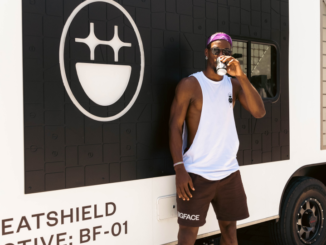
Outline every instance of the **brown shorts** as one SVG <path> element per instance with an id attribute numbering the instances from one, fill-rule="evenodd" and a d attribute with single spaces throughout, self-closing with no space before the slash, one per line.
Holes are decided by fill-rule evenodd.
<path id="1" fill-rule="evenodd" d="M 194 185 L 195 191 L 190 190 L 193 196 L 189 201 L 184 201 L 180 198 L 177 197 L 178 223 L 183 226 L 198 227 L 204 225 L 206 222 L 206 216 L 211 202 L 218 220 L 233 221 L 241 220 L 249 217 L 246 195 L 243 186 L 241 178 L 240 171 L 238 170 L 225 178 L 217 181 L 211 181 L 193 173 L 189 173 Z"/>

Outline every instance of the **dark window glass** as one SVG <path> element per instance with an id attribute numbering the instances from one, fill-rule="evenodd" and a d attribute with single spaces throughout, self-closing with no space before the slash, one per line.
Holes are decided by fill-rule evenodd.
<path id="1" fill-rule="evenodd" d="M 263 98 L 271 98 L 275 97 L 277 91 L 276 72 L 275 66 L 276 62 L 276 51 L 275 47 L 271 45 L 251 43 L 251 82 L 255 87 L 262 97 Z"/>
<path id="2" fill-rule="evenodd" d="M 239 60 L 242 69 L 247 76 L 247 43 L 245 42 L 238 41 L 234 41 L 233 44 L 232 53 L 233 51 L 233 57 L 234 57 Z"/>
<path id="3" fill-rule="evenodd" d="M 263 44 L 251 42 L 238 41 L 234 41 L 233 50 L 233 56 L 239 60 L 241 65 L 242 69 L 248 77 L 253 85 L 258 91 L 262 98 L 272 98 L 276 96 L 277 90 L 276 67 L 276 49 L 274 46 L 267 44 Z M 246 66 L 250 63 L 250 67 Z M 251 49 L 249 53 L 247 50 Z"/>

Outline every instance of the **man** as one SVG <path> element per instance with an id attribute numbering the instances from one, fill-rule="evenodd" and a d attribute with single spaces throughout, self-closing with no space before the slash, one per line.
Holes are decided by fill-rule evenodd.
<path id="1" fill-rule="evenodd" d="M 233 109 L 236 100 L 256 118 L 261 118 L 266 114 L 263 102 L 257 91 L 252 85 L 242 70 L 239 61 L 231 56 L 232 40 L 230 36 L 224 33 L 215 33 L 208 39 L 205 51 L 206 69 L 181 80 L 177 86 L 174 99 L 171 107 L 169 137 L 170 150 L 173 158 L 176 175 L 177 202 L 179 230 L 178 237 L 178 245 L 193 245 L 196 239 L 199 227 L 204 225 L 210 202 L 216 214 L 222 235 L 220 244 L 225 245 L 230 244 L 237 245 L 236 228 L 236 221 L 249 217 L 246 198 L 239 170 L 239 166 L 236 157 L 239 145 L 233 113 Z M 218 58 L 227 65 L 227 73 L 235 78 L 217 75 L 216 66 Z"/>

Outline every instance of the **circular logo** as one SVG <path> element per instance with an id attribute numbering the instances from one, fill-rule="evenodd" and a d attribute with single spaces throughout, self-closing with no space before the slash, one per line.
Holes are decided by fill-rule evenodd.
<path id="1" fill-rule="evenodd" d="M 124 115 L 132 107 L 136 100 L 139 94 L 142 84 L 144 75 L 145 61 L 144 50 L 142 40 L 138 29 L 134 21 L 130 15 L 121 5 L 116 2 L 112 0 L 86 0 L 75 8 L 67 20 L 64 26 L 60 42 L 59 53 L 60 70 L 63 83 L 69 97 L 76 107 L 86 116 L 94 120 L 103 122 L 112 121 L 117 119 Z M 83 108 L 77 100 L 72 92 L 68 82 L 65 69 L 64 58 L 64 50 L 67 33 L 72 22 L 75 17 L 83 7 L 96 2 L 102 2 L 107 3 L 112 5 L 118 9 L 126 16 L 134 30 L 138 42 L 140 53 L 140 72 L 138 84 L 134 95 L 128 105 L 121 111 L 115 115 L 108 117 L 100 117 L 92 114 Z M 117 100 L 117 94 L 105 95 L 101 94 L 101 98 L 109 97 L 109 100 L 104 101 L 100 99 L 98 100 L 103 102 L 103 104 L 99 103 L 97 104 L 103 105 L 107 105 L 113 103 Z M 87 84 L 83 85 L 83 81 L 80 81 L 86 93 L 91 99 L 96 100 L 96 93 L 90 88 L 86 87 Z M 118 47 L 127 46 L 128 44 L 121 42 L 115 38 L 114 40 L 108 41 L 106 43 L 118 46 Z M 104 75 L 108 70 L 103 69 L 100 67 L 101 70 L 105 71 Z M 121 89 L 117 92 L 121 95 Z M 81 68 L 78 70 L 82 71 L 85 70 Z M 120 74 L 125 75 L 125 72 Z M 123 79 L 125 82 L 126 78 Z M 82 41 L 85 43 L 87 41 Z"/>

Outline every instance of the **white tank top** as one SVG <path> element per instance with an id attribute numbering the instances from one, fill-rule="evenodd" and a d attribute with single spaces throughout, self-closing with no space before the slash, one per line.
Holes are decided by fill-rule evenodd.
<path id="1" fill-rule="evenodd" d="M 197 79 L 201 87 L 203 100 L 201 115 L 198 129 L 192 144 L 188 150 L 184 153 L 187 143 L 187 126 L 185 121 L 183 132 L 183 159 L 185 167 L 187 171 L 201 176 L 209 180 L 221 180 L 239 169 L 238 162 L 236 158 L 239 146 L 239 142 L 234 119 L 232 99 L 233 95 L 232 90 L 232 84 L 231 80 L 228 76 L 224 76 L 222 80 L 218 82 L 208 79 L 201 71 L 191 75 Z"/>

